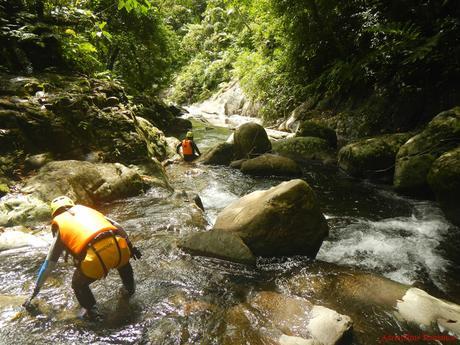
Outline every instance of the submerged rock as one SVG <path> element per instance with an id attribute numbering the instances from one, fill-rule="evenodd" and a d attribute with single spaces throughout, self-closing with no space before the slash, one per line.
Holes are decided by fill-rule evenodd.
<path id="1" fill-rule="evenodd" d="M 282 156 L 287 157 L 299 162 L 304 162 L 310 160 L 318 160 L 326 164 L 335 164 L 336 160 L 336 154 L 335 149 L 332 148 L 326 140 L 315 137 L 295 137 L 277 141 L 273 143 L 273 152 Z"/>
<path id="2" fill-rule="evenodd" d="M 231 232 L 239 236 L 255 255 L 268 257 L 276 256 L 304 255 L 315 258 L 324 238 L 328 235 L 328 225 L 320 209 L 313 191 L 306 182 L 297 179 L 282 183 L 277 186 L 264 191 L 258 191 L 251 193 L 232 203 L 219 213 L 213 229 Z"/>
<path id="3" fill-rule="evenodd" d="M 410 288 L 396 304 L 397 315 L 407 321 L 422 327 L 430 327 L 434 324 L 438 326 L 440 330 L 446 330 L 460 337 L 460 306 L 453 303 L 450 303 L 434 297 L 422 290 L 415 288 Z"/>
<path id="4" fill-rule="evenodd" d="M 239 263 L 254 265 L 256 260 L 255 257 L 250 250 L 238 236 L 228 232 L 213 230 L 209 231 L 192 233 L 179 240 L 178 245 L 179 247 L 188 252 L 199 255 L 213 257 Z"/>
<path id="5" fill-rule="evenodd" d="M 385 313 L 391 313 L 408 323 L 421 327 L 424 331 L 438 333 L 445 330 L 460 336 L 460 306 L 432 296 L 422 290 L 405 285 L 377 275 L 318 261 L 311 264 L 299 274 L 288 278 L 285 288 L 291 293 L 303 297 L 316 300 L 327 300 L 331 307 L 349 315 L 355 322 L 355 331 L 362 333 L 366 331 L 362 317 L 363 313 L 379 310 Z"/>
<path id="6" fill-rule="evenodd" d="M 394 171 L 394 167 L 397 153 L 400 147 L 410 138 L 410 134 L 404 133 L 399 134 L 391 134 L 363 140 L 349 144 L 340 149 L 338 156 L 338 166 L 351 176 L 362 178 L 378 178 L 387 179 L 392 178 Z"/>
<path id="7" fill-rule="evenodd" d="M 283 176 L 298 177 L 302 175 L 302 171 L 298 164 L 293 160 L 289 158 L 271 154 L 264 154 L 260 156 L 252 159 L 246 160 L 242 162 L 240 169 L 243 173 L 250 175 L 259 176 Z"/>
<path id="8" fill-rule="evenodd" d="M 428 177 L 428 184 L 435 194 L 446 217 L 456 225 L 460 226 L 460 147 L 456 148 L 456 149 L 446 152 L 435 161 L 431 167 Z"/>
<path id="9" fill-rule="evenodd" d="M 248 158 L 257 156 L 266 153 L 270 151 L 272 147 L 265 130 L 261 125 L 254 123 L 245 123 L 237 128 L 234 134 L 234 141 L 236 158 Z"/>
<path id="10" fill-rule="evenodd" d="M 399 150 L 396 159 L 395 173 L 393 182 L 396 189 L 401 192 L 412 195 L 417 195 L 429 193 L 429 188 L 427 178 L 429 172 L 434 161 L 444 153 L 458 146 L 460 141 L 460 106 L 438 114 L 427 126 L 422 132 L 411 138 Z"/>
<path id="11" fill-rule="evenodd" d="M 307 300 L 302 298 L 289 296 L 275 292 L 267 291 L 261 291 L 250 295 L 246 302 L 230 308 L 227 313 L 226 322 L 239 333 L 244 335 L 240 344 L 245 344 L 244 339 L 258 339 L 260 343 L 266 344 L 315 345 L 334 345 L 339 343 L 351 328 L 352 322 L 348 316 L 340 314 L 330 309 L 314 305 Z"/>

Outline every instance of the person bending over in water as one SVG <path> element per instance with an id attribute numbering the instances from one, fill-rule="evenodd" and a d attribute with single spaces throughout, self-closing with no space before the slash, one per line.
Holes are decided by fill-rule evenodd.
<path id="1" fill-rule="evenodd" d="M 47 256 L 39 271 L 33 294 L 22 306 L 28 308 L 31 304 L 32 299 L 36 297 L 64 250 L 73 257 L 76 268 L 72 280 L 72 287 L 78 301 L 82 308 L 79 317 L 91 317 L 94 313 L 93 307 L 97 303 L 88 285 L 99 279 L 106 277 L 110 269 L 117 269 L 123 284 L 121 291 L 122 295 L 128 297 L 135 293 L 135 285 L 132 266 L 129 262 L 130 258 L 140 259 L 142 255 L 140 251 L 132 245 L 125 231 L 119 224 L 93 209 L 82 205 L 75 205 L 73 201 L 65 195 L 56 198 L 51 202 L 52 218 L 52 230 L 54 239 Z"/>

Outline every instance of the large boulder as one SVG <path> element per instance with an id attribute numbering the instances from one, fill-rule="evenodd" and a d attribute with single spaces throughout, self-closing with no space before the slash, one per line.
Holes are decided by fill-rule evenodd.
<path id="1" fill-rule="evenodd" d="M 211 231 L 191 233 L 179 240 L 178 245 L 181 248 L 185 251 L 194 254 L 217 258 L 239 263 L 254 265 L 256 260 L 250 249 L 245 245 L 241 238 L 234 234 L 229 232 L 211 230 Z"/>
<path id="2" fill-rule="evenodd" d="M 290 138 L 273 142 L 273 152 L 282 156 L 287 157 L 299 162 L 303 162 L 311 160 L 318 160 L 326 164 L 335 164 L 336 160 L 336 151 L 329 144 L 326 140 L 316 137 L 293 137 L 295 138 Z"/>
<path id="3" fill-rule="evenodd" d="M 271 154 L 265 154 L 255 158 L 246 160 L 243 161 L 240 168 L 241 171 L 246 174 L 256 176 L 284 176 L 297 177 L 302 176 L 302 171 L 298 164 L 293 160 L 289 158 Z"/>
<path id="4" fill-rule="evenodd" d="M 435 194 L 447 218 L 460 227 L 460 147 L 457 147 L 456 149 L 446 152 L 435 161 L 431 167 L 428 177 L 428 184 Z"/>
<path id="5" fill-rule="evenodd" d="M 93 163 L 82 161 L 73 161 L 56 161 L 48 163 L 27 181 L 21 192 L 29 195 L 14 194 L 8 195 L 0 201 L 0 226 L 11 226 L 21 224 L 31 224 L 49 219 L 50 212 L 49 203 L 52 199 L 60 195 L 66 195 L 79 203 L 91 206 L 101 202 L 106 202 L 139 194 L 160 181 L 151 177 L 142 177 L 136 169 L 129 168 L 119 163 Z M 164 182 L 160 182 L 160 186 L 165 187 Z"/>
<path id="6" fill-rule="evenodd" d="M 214 229 L 232 232 L 238 235 L 256 256 L 270 257 L 276 256 L 304 255 L 315 258 L 324 238 L 328 235 L 328 225 L 320 209 L 313 191 L 306 182 L 296 179 L 281 184 L 264 191 L 257 191 L 247 195 L 232 203 L 219 213 L 215 223 Z"/>
<path id="7" fill-rule="evenodd" d="M 237 128 L 234 134 L 234 141 L 236 158 L 249 158 L 269 152 L 271 149 L 271 144 L 268 138 L 267 134 L 265 130 L 260 124 L 252 123 L 246 123 L 242 125 Z"/>
<path id="8" fill-rule="evenodd" d="M 220 143 L 210 149 L 201 156 L 197 161 L 201 163 L 207 165 L 229 165 L 232 161 L 235 155 L 235 145 L 230 143 Z"/>
<path id="9" fill-rule="evenodd" d="M 37 174 L 28 180 L 21 192 L 28 193 L 32 193 L 36 196 L 45 201 L 50 201 L 54 198 L 60 195 L 67 195 L 78 202 L 89 205 L 93 205 L 98 202 L 104 202 L 135 195 L 140 193 L 150 187 L 150 179 L 145 180 L 138 174 L 136 170 L 127 167 L 119 163 L 93 163 L 82 161 L 55 161 L 49 163 L 39 170 Z"/>
<path id="10" fill-rule="evenodd" d="M 362 178 L 378 178 L 387 179 L 393 176 L 396 155 L 400 147 L 410 138 L 410 134 L 404 133 L 397 134 L 383 135 L 378 137 L 361 140 L 347 145 L 341 148 L 338 155 L 338 161 L 339 167 L 351 176 Z"/>
<path id="11" fill-rule="evenodd" d="M 393 182 L 396 189 L 401 192 L 412 195 L 424 194 L 429 192 L 429 188 L 427 178 L 429 172 L 434 161 L 444 153 L 458 146 L 460 139 L 460 106 L 438 114 L 428 125 L 423 131 L 410 139 L 399 150 L 396 159 L 395 173 Z"/>
<path id="12" fill-rule="evenodd" d="M 332 129 L 320 123 L 309 120 L 302 122 L 297 131 L 295 136 L 302 137 L 316 137 L 321 138 L 327 141 L 331 147 L 337 148 L 337 137 L 336 132 Z"/>

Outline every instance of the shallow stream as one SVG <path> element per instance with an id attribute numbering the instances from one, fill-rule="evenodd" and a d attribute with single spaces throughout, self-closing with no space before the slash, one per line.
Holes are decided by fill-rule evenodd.
<path id="1" fill-rule="evenodd" d="M 143 253 L 143 259 L 133 262 L 137 284 L 137 292 L 129 302 L 119 296 L 120 279 L 114 272 L 107 279 L 92 284 L 101 317 L 92 322 L 76 319 L 78 306 L 71 289 L 72 265 L 61 261 L 35 302 L 36 308 L 29 314 L 19 307 L 33 287 L 36 274 L 47 253 L 47 247 L 27 247 L 0 252 L 0 344 L 200 344 L 276 344 L 269 339 L 273 331 L 269 322 L 246 306 L 249 324 L 231 321 L 228 311 L 236 305 L 244 305 L 248 295 L 260 290 L 295 293 L 289 278 L 303 276 L 308 279 L 326 279 L 335 274 L 334 266 L 312 262 L 302 257 L 272 260 L 259 260 L 255 269 L 214 259 L 193 257 L 178 250 L 174 245 L 176 237 L 203 228 L 210 228 L 218 212 L 232 201 L 254 190 L 265 189 L 280 183 L 282 179 L 248 177 L 228 168 L 181 163 L 168 166 L 168 174 L 177 192 L 183 190 L 199 194 L 206 210 L 205 218 L 179 193 L 171 194 L 154 188 L 143 195 L 101 206 L 101 210 L 121 222 Z M 432 294 L 460 303 L 459 244 L 451 234 L 458 230 L 448 223 L 435 202 L 414 200 L 399 196 L 387 187 L 351 179 L 336 169 L 310 164 L 303 167 L 304 178 L 315 190 L 330 226 L 330 237 L 324 242 L 317 259 L 342 265 L 383 275 L 399 282 L 419 286 Z M 389 310 L 352 305 L 337 300 L 332 293 L 325 296 L 311 295 L 312 302 L 331 307 L 352 317 L 355 323 L 352 344 L 376 344 L 381 337 L 388 334 L 421 333 L 418 329 L 397 320 Z M 195 139 L 201 151 L 227 138 L 231 131 L 195 122 Z M 36 235 L 51 241 L 49 230 L 44 226 L 35 228 Z"/>

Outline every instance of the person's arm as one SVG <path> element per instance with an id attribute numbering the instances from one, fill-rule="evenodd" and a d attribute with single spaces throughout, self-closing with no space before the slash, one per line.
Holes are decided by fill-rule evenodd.
<path id="1" fill-rule="evenodd" d="M 198 156 L 201 156 L 201 154 L 197 146 L 193 140 L 192 142 L 192 146 L 194 150 L 194 152 L 195 150 L 197 154 L 198 152 Z"/>
<path id="2" fill-rule="evenodd" d="M 53 242 L 49 250 L 46 258 L 39 270 L 33 293 L 29 299 L 23 304 L 26 308 L 30 303 L 36 296 L 39 292 L 46 281 L 49 275 L 56 265 L 57 262 L 65 247 L 64 246 L 60 239 L 59 232 L 57 231 Z"/>
<path id="3" fill-rule="evenodd" d="M 105 217 L 109 222 L 117 228 L 115 232 L 126 240 L 131 253 L 131 258 L 132 256 L 135 260 L 141 258 L 142 254 L 138 248 L 132 245 L 128 235 L 124 229 L 119 223 L 112 219 L 108 217 Z"/>

